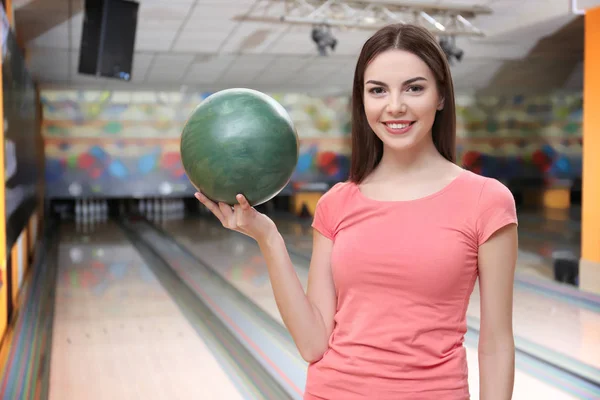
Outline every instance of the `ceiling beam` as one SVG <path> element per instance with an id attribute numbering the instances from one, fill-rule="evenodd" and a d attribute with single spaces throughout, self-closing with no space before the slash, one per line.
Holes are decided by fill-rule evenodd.
<path id="1" fill-rule="evenodd" d="M 234 19 L 240 21 L 254 21 L 276 23 L 310 25 L 325 25 L 359 29 L 374 30 L 391 23 L 414 23 L 425 27 L 438 35 L 455 36 L 483 36 L 483 32 L 472 24 L 469 19 L 481 14 L 489 14 L 493 11 L 489 7 L 477 6 L 439 5 L 408 3 L 385 1 L 323 0 L 258 0 L 252 13 L 238 15 Z"/>

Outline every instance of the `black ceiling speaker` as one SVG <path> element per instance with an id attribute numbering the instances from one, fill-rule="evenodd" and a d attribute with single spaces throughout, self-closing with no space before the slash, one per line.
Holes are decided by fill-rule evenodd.
<path id="1" fill-rule="evenodd" d="M 84 13 L 78 72 L 82 74 L 106 77 L 129 81 L 131 77 L 139 6 L 137 2 L 126 0 L 85 0 Z"/>

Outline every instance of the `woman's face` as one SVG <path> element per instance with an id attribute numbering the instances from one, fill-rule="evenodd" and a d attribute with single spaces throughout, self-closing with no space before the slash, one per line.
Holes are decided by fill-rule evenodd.
<path id="1" fill-rule="evenodd" d="M 439 95 L 435 78 L 432 72 L 424 61 L 412 53 L 402 50 L 393 49 L 382 53 L 372 60 L 365 70 L 363 95 L 365 112 L 369 125 L 375 133 L 382 141 L 385 147 L 395 152 L 415 149 L 426 141 L 431 139 L 431 131 L 437 110 L 443 109 L 443 101 Z"/>

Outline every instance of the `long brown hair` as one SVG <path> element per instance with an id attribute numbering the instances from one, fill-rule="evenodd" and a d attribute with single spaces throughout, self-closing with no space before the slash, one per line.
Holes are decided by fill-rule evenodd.
<path id="1" fill-rule="evenodd" d="M 434 36 L 426 29 L 415 25 L 405 24 L 393 24 L 382 28 L 366 41 L 359 56 L 355 71 L 352 98 L 352 151 L 349 181 L 359 183 L 371 173 L 379 163 L 383 154 L 383 143 L 372 130 L 365 115 L 363 95 L 364 91 L 364 75 L 368 64 L 379 54 L 390 49 L 398 49 L 408 51 L 420 57 L 432 71 L 436 79 L 437 87 L 440 94 L 444 99 L 444 106 L 441 111 L 437 111 L 432 129 L 432 136 L 434 144 L 440 154 L 449 161 L 454 162 L 455 158 L 456 124 L 454 90 L 449 65 L 444 53 Z"/>

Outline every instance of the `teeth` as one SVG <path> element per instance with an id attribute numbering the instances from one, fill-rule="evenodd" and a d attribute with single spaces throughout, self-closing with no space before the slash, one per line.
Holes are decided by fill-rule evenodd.
<path id="1" fill-rule="evenodd" d="M 395 129 L 403 129 L 409 126 L 411 124 L 403 124 L 389 123 L 387 124 L 390 128 Z"/>

